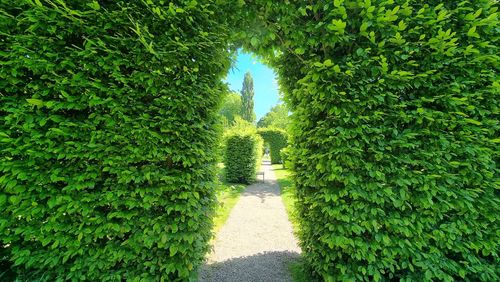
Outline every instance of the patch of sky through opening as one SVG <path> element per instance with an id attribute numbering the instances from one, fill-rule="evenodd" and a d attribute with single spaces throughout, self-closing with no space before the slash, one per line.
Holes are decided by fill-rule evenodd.
<path id="1" fill-rule="evenodd" d="M 256 122 L 267 113 L 274 105 L 281 103 L 276 74 L 271 68 L 260 62 L 257 56 L 238 50 L 237 59 L 224 81 L 229 85 L 230 90 L 234 91 L 240 94 L 245 73 L 249 71 L 252 75 L 254 83 L 254 110 L 256 114 Z"/>

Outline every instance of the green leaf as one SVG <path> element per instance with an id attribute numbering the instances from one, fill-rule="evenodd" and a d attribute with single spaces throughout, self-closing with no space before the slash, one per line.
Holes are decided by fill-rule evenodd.
<path id="1" fill-rule="evenodd" d="M 464 269 L 460 269 L 459 271 L 459 275 L 461 278 L 465 278 L 466 276 L 466 271 Z"/>
<path id="2" fill-rule="evenodd" d="M 51 241 L 50 237 L 45 237 L 47 238 L 44 238 L 41 240 L 42 246 L 47 246 Z"/>
<path id="3" fill-rule="evenodd" d="M 14 205 L 20 204 L 18 203 L 21 201 L 21 197 L 13 195 L 12 194 L 9 198 L 9 202 L 13 204 Z"/>
<path id="4" fill-rule="evenodd" d="M 96 10 L 96 11 L 100 9 L 100 6 L 98 2 L 96 1 L 93 1 L 87 5 L 94 10 Z"/>
<path id="5" fill-rule="evenodd" d="M 295 48 L 295 53 L 299 55 L 301 55 L 305 53 L 305 50 L 302 48 L 297 48 L 296 50 Z"/>
<path id="6" fill-rule="evenodd" d="M 433 277 L 433 275 L 431 271 L 430 270 L 426 270 L 425 273 L 425 278 L 427 281 L 431 281 Z"/>
<path id="7" fill-rule="evenodd" d="M 51 246 L 50 248 L 53 249 L 57 248 L 59 245 L 59 240 L 55 240 Z"/>
<path id="8" fill-rule="evenodd" d="M 480 38 L 479 34 L 476 31 L 476 26 L 472 26 L 468 31 L 467 34 L 469 37 L 473 37 Z"/>
<path id="9" fill-rule="evenodd" d="M 172 223 L 171 226 L 172 233 L 176 233 L 178 231 L 178 227 L 176 223 Z"/>
<path id="10" fill-rule="evenodd" d="M 170 251 L 170 257 L 173 257 L 178 251 L 178 247 L 175 245 L 171 245 L 169 249 Z"/>
<path id="11" fill-rule="evenodd" d="M 44 105 L 43 101 L 42 101 L 38 99 L 33 99 L 34 98 L 30 99 L 26 99 L 26 100 L 29 104 L 34 105 L 40 107 L 42 107 Z"/>
<path id="12" fill-rule="evenodd" d="M 367 22 L 363 22 L 361 26 L 360 27 L 360 32 L 363 33 L 366 31 L 369 26 L 369 23 Z"/>
<path id="13" fill-rule="evenodd" d="M 330 30 L 335 31 L 340 34 L 344 34 L 347 23 L 342 21 L 341 19 L 336 19 L 332 20 L 332 22 L 333 23 L 327 26 Z"/>
<path id="14" fill-rule="evenodd" d="M 403 20 L 401 20 L 398 25 L 398 30 L 402 31 L 406 29 L 407 26 Z"/>
<path id="15" fill-rule="evenodd" d="M 476 125 L 482 125 L 482 123 L 476 120 L 468 118 L 463 119 L 468 123 Z"/>
<path id="16" fill-rule="evenodd" d="M 257 47 L 259 43 L 259 41 L 256 37 L 252 37 L 251 41 L 250 42 L 252 46 Z"/>

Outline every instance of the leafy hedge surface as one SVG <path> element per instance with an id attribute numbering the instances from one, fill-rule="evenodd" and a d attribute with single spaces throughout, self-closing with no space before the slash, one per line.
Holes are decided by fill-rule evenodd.
<path id="1" fill-rule="evenodd" d="M 246 131 L 240 132 L 233 131 L 226 136 L 225 141 L 225 158 L 224 165 L 225 163 L 226 181 L 234 183 L 246 183 L 246 184 L 254 182 L 256 178 L 256 171 L 259 167 L 262 155 L 262 151 L 263 141 L 261 137 L 255 133 Z"/>
<path id="2" fill-rule="evenodd" d="M 197 5 L 195 1 L 182 1 L 182 5 L 155 6 L 147 1 L 99 1 L 103 6 L 94 1 L 2 1 L 0 5 L 0 160 L 0 244 L 10 244 L 9 252 L 18 272 L 29 280 L 37 278 L 52 281 L 56 278 L 94 281 L 143 279 L 149 281 L 188 279 L 207 251 L 214 203 L 214 145 L 218 142 L 216 109 L 221 96 L 221 76 L 228 70 L 230 62 L 227 50 L 227 27 L 219 21 L 218 8 L 211 5 Z"/>
<path id="3" fill-rule="evenodd" d="M 286 147 L 282 149 L 281 148 L 280 155 L 282 159 L 282 163 L 284 168 L 288 168 L 290 165 L 290 155 L 291 147 Z"/>
<path id="4" fill-rule="evenodd" d="M 282 161 L 280 151 L 287 146 L 288 136 L 284 130 L 273 128 L 264 128 L 262 129 L 258 129 L 258 133 L 264 140 L 264 142 L 269 143 L 270 148 L 270 152 L 271 162 L 273 164 L 281 163 Z"/>
<path id="5" fill-rule="evenodd" d="M 499 25 L 497 7 L 494 1 L 398 1 L 368 0 L 350 1 L 337 0 L 333 1 L 291 1 L 276 3 L 256 2 L 256 6 L 269 16 L 263 21 L 268 31 L 258 28 L 247 46 L 262 54 L 280 54 L 271 61 L 280 76 L 280 85 L 294 114 L 292 136 L 294 147 L 292 154 L 302 233 L 300 238 L 305 257 L 316 273 L 326 280 L 362 281 L 395 280 L 429 281 L 434 280 L 499 281 L 499 256 L 498 215 L 500 211 L 498 192 L 498 109 Z M 267 52 L 271 45 L 281 49 Z M 282 42 L 277 47 L 274 40 Z"/>

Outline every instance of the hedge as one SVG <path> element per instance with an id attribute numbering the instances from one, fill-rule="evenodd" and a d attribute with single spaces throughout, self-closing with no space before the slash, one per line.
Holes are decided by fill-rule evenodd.
<path id="1" fill-rule="evenodd" d="M 290 168 L 290 153 L 291 147 L 286 147 L 282 149 L 281 148 L 280 155 L 282 159 L 283 168 Z"/>
<path id="2" fill-rule="evenodd" d="M 263 141 L 261 137 L 254 132 L 250 131 L 232 131 L 225 138 L 225 157 L 224 166 L 225 164 L 226 181 L 234 183 L 243 183 L 247 184 L 255 181 L 257 169 L 260 167 L 260 163 L 262 156 L 261 152 L 262 152 Z"/>
<path id="3" fill-rule="evenodd" d="M 207 250 L 211 232 L 211 218 L 214 208 L 215 145 L 219 139 L 217 110 L 223 87 L 221 80 L 231 64 L 227 47 L 227 27 L 218 7 L 210 4 L 199 5 L 194 1 L 183 1 L 179 4 L 153 4 L 149 1 L 98 1 L 69 1 L 6 1 L 0 3 L 0 172 L 0 248 L 3 244 L 21 280 L 156 281 L 188 280 L 193 277 Z"/>
<path id="4" fill-rule="evenodd" d="M 288 136 L 285 131 L 280 129 L 274 128 L 262 128 L 257 131 L 259 135 L 263 138 L 265 143 L 268 143 L 270 147 L 270 151 L 271 163 L 274 164 L 282 163 L 282 158 L 280 153 L 282 149 L 286 147 L 288 142 Z"/>
<path id="5" fill-rule="evenodd" d="M 207 247 L 213 203 L 214 152 L 212 144 L 217 144 L 216 109 L 220 99 L 220 79 L 229 66 L 228 30 L 234 42 L 244 39 L 245 47 L 265 57 L 278 73 L 280 87 L 292 112 L 292 158 L 301 226 L 300 243 L 309 266 L 324 280 L 435 280 L 498 281 L 498 168 L 498 45 L 498 9 L 495 1 L 408 1 L 400 0 L 314 1 L 218 1 L 202 5 L 195 1 L 100 1 L 32 1 L 3 0 L 0 5 L 0 143 L 0 235 L 0 245 L 6 246 L 18 273 L 27 272 L 34 278 L 73 280 L 190 280 Z M 245 6 L 240 13 L 233 13 L 239 4 Z"/>
<path id="6" fill-rule="evenodd" d="M 498 5 L 493 1 L 406 1 L 366 0 L 350 1 L 290 1 L 275 3 L 256 1 L 254 6 L 268 18 L 259 19 L 263 26 L 246 35 L 249 39 L 246 47 L 268 58 L 277 71 L 281 89 L 292 112 L 292 157 L 301 228 L 300 243 L 305 258 L 316 274 L 327 281 L 500 281 L 499 264 L 498 215 L 500 211 L 498 192 L 498 104 L 499 36 Z"/>

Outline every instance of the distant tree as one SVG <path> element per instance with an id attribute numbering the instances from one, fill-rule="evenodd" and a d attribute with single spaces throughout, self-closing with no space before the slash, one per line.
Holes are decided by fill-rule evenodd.
<path id="1" fill-rule="evenodd" d="M 242 101 L 241 97 L 242 96 L 237 93 L 233 92 L 229 92 L 224 99 L 222 106 L 220 110 L 220 114 L 223 116 L 224 122 L 225 127 L 228 127 L 234 124 L 235 118 L 240 116 L 241 109 L 242 105 Z"/>
<path id="2" fill-rule="evenodd" d="M 255 122 L 254 103 L 253 98 L 254 94 L 254 90 L 253 79 L 250 72 L 247 72 L 245 75 L 242 87 L 241 94 L 242 100 L 241 113 L 241 117 L 251 123 Z"/>
<path id="3" fill-rule="evenodd" d="M 289 121 L 288 110 L 284 104 L 279 104 L 273 107 L 272 107 L 270 111 L 257 122 L 257 127 L 261 128 L 270 127 L 274 127 L 286 130 L 289 123 Z"/>

